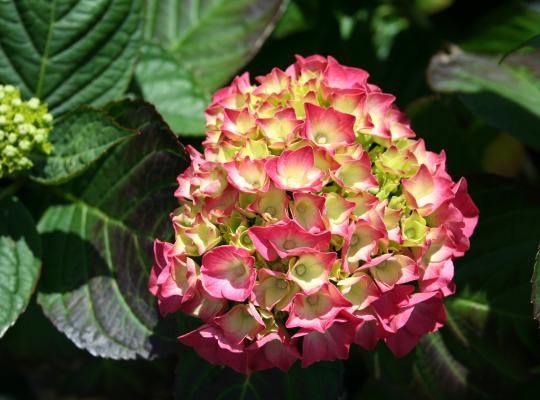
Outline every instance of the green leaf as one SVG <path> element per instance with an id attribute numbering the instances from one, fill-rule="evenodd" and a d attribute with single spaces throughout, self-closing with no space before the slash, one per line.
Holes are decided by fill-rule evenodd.
<path id="1" fill-rule="evenodd" d="M 486 139 L 483 135 L 479 135 L 477 131 L 463 123 L 465 119 L 460 110 L 450 99 L 439 99 L 431 97 L 416 99 L 407 109 L 407 114 L 411 119 L 413 129 L 420 138 L 424 139 L 429 150 L 439 152 L 443 150 L 447 153 L 447 167 L 452 176 L 459 176 L 468 173 L 481 171 L 481 166 L 483 147 L 488 140 L 477 143 L 478 136 L 482 136 L 482 139 Z"/>
<path id="2" fill-rule="evenodd" d="M 437 55 L 432 58 L 428 72 L 430 84 L 435 90 L 447 93 L 457 92 L 462 94 L 461 98 L 470 109 L 492 125 L 513 135 L 535 149 L 540 150 L 540 50 L 527 53 L 512 54 L 503 63 L 499 63 L 500 56 L 480 55 L 466 53 L 453 46 L 449 54 L 443 53 Z"/>
<path id="3" fill-rule="evenodd" d="M 139 61 L 137 71 L 137 78 L 146 99 L 156 105 L 160 112 L 175 131 L 184 135 L 199 135 L 204 134 L 204 128 L 205 124 L 204 111 L 210 101 L 210 95 L 205 91 L 199 88 L 195 81 L 192 73 L 186 70 L 169 54 L 159 46 L 153 44 L 149 44 L 144 47 L 144 53 Z"/>
<path id="4" fill-rule="evenodd" d="M 54 151 L 49 155 L 34 155 L 33 160 L 34 166 L 31 171 L 32 178 L 41 183 L 50 185 L 64 182 L 82 173 L 113 147 L 137 133 L 136 131 L 124 128 L 118 125 L 113 118 L 102 111 L 86 107 L 77 110 L 67 115 L 56 124 L 49 138 L 54 147 Z"/>
<path id="5" fill-rule="evenodd" d="M 142 40 L 143 8 L 142 0 L 8 0 L 0 2 L 0 82 L 10 83 L 20 87 L 24 96 L 36 96 L 47 102 L 51 111 L 56 115 L 60 115 L 80 104 L 102 105 L 120 96 L 126 89 L 131 77 L 135 60 Z"/>
<path id="6" fill-rule="evenodd" d="M 534 271 L 532 279 L 532 293 L 531 300 L 533 304 L 534 311 L 534 317 L 540 325 L 540 246 L 539 250 L 536 256 L 534 267 Z"/>
<path id="7" fill-rule="evenodd" d="M 503 55 L 500 61 L 500 63 L 504 62 L 504 61 L 509 55 L 514 53 L 518 51 L 529 47 L 536 48 L 540 48 L 540 35 L 535 35 L 517 46 L 509 51 Z"/>
<path id="8" fill-rule="evenodd" d="M 510 51 L 523 43 L 532 37 L 540 33 L 540 8 L 538 2 L 527 4 L 523 2 L 513 2 L 509 4 L 498 7 L 488 13 L 483 17 L 476 21 L 471 32 L 467 34 L 465 39 L 458 44 L 468 52 L 479 53 L 505 53 Z"/>
<path id="9" fill-rule="evenodd" d="M 19 316 L 24 312 L 35 289 L 41 267 L 41 249 L 40 242 L 33 219 L 27 209 L 15 198 L 0 199 L 0 328 L 0 337 L 2 337 L 8 328 L 13 325 Z"/>
<path id="10" fill-rule="evenodd" d="M 38 224 L 46 250 L 44 259 L 45 271 L 39 290 L 38 301 L 48 318 L 78 346 L 97 356 L 119 359 L 147 358 L 154 354 L 158 339 L 154 333 L 158 320 L 155 300 L 148 292 L 148 274 L 153 261 L 152 247 L 154 238 L 164 237 L 170 228 L 168 215 L 177 204 L 173 196 L 176 175 L 186 167 L 183 149 L 168 128 L 156 115 L 152 108 L 138 106 L 134 103 L 135 108 L 130 111 L 126 104 L 116 104 L 109 108 L 118 121 L 132 122 L 130 128 L 141 126 L 140 132 L 117 146 L 83 175 L 56 189 L 64 204 L 49 207 Z"/>
<path id="11" fill-rule="evenodd" d="M 230 399 L 243 400 L 254 399 L 258 400 L 269 399 L 338 399 L 343 391 L 344 368 L 341 362 L 319 362 L 307 368 L 301 368 L 298 362 L 286 373 L 275 369 L 252 373 L 249 377 L 237 373 L 227 367 L 212 365 L 199 357 L 191 350 L 183 353 L 177 366 L 175 377 L 175 398 L 185 400 L 217 400 Z"/>
<path id="12" fill-rule="evenodd" d="M 211 92 L 228 81 L 231 77 L 254 56 L 270 33 L 287 5 L 287 0 L 211 0 L 202 2 L 163 0 L 149 0 L 145 33 L 146 45 L 137 67 L 137 80 L 145 97 L 155 104 L 158 109 L 176 132 L 189 135 L 202 135 L 204 131 L 204 119 L 203 112 L 208 103 Z"/>
<path id="13" fill-rule="evenodd" d="M 415 376 L 421 384 L 426 392 L 430 394 L 432 398 L 445 398 L 444 394 L 450 395 L 455 398 L 466 393 L 468 386 L 468 376 L 469 372 L 466 367 L 454 358 L 446 346 L 439 332 L 434 332 L 423 337 L 420 341 L 415 352 L 415 358 L 413 367 Z M 447 390 L 440 390 L 444 388 Z"/>
<path id="14" fill-rule="evenodd" d="M 272 33 L 272 37 L 276 39 L 283 39 L 291 35 L 306 31 L 310 28 L 309 22 L 303 12 L 299 5 L 294 2 L 290 2 L 285 11 L 282 17 L 276 25 L 274 32 Z"/>

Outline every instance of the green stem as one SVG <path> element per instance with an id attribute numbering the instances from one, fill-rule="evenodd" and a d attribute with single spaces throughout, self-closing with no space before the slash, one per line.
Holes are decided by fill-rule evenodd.
<path id="1" fill-rule="evenodd" d="M 239 399 L 244 400 L 246 395 L 247 390 L 250 384 L 250 381 L 251 375 L 248 375 L 245 380 L 242 386 L 242 387 Z"/>

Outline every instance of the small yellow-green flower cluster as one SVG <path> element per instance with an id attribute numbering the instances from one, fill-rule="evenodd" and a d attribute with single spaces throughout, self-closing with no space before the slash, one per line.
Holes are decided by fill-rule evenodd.
<path id="1" fill-rule="evenodd" d="M 47 106 L 34 97 L 27 101 L 23 101 L 19 90 L 11 85 L 0 85 L 0 177 L 30 168 L 33 164 L 29 157 L 30 153 L 37 152 L 48 154 L 52 151 L 52 144 L 48 142 L 48 135 L 52 127 L 53 116 L 48 113 Z"/>

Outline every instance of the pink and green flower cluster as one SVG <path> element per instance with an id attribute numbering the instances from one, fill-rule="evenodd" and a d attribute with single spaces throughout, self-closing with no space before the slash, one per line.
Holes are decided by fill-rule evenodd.
<path id="1" fill-rule="evenodd" d="M 445 154 L 427 151 L 422 139 L 416 140 L 405 115 L 393 104 L 395 98 L 367 82 L 368 74 L 363 70 L 340 65 L 334 58 L 318 56 L 302 57 L 284 71 L 276 68 L 252 85 L 247 74 L 235 78 L 231 85 L 216 92 L 206 112 L 207 132 L 203 154 L 188 146 L 192 165 L 179 176 L 176 194 L 181 206 L 171 214 L 175 235 L 175 243 L 155 242 L 155 261 L 150 280 L 150 290 L 157 298 L 163 315 L 180 311 L 202 319 L 201 327 L 179 337 L 180 342 L 193 347 L 202 357 L 215 364 L 224 364 L 242 373 L 275 367 L 286 370 L 298 359 L 304 367 L 320 360 L 346 359 L 352 343 L 371 350 L 381 339 L 398 357 L 412 350 L 422 335 L 439 329 L 445 321 L 443 298 L 454 293 L 452 260 L 465 254 L 479 213 L 468 194 L 465 178 L 455 183 L 445 170 Z"/>

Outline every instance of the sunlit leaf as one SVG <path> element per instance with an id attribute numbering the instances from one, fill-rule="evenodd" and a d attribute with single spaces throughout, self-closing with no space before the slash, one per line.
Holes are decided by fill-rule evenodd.
<path id="1" fill-rule="evenodd" d="M 0 199 L 0 337 L 2 337 L 8 328 L 13 325 L 21 313 L 25 310 L 34 291 L 41 268 L 41 245 L 33 219 L 27 209 L 15 198 Z"/>
<path id="2" fill-rule="evenodd" d="M 56 124 L 49 137 L 50 142 L 54 145 L 54 151 L 49 156 L 37 155 L 33 157 L 34 166 L 31 172 L 32 178 L 42 183 L 49 184 L 56 184 L 66 181 L 87 169 L 110 149 L 138 132 L 120 126 L 109 116 L 102 111 L 89 108 L 83 108 L 65 116 Z"/>
<path id="3" fill-rule="evenodd" d="M 142 38 L 143 10 L 143 0 L 66 0 L 56 1 L 34 0 L 2 0 L 0 4 L 0 82 L 20 86 L 23 96 L 36 96 L 47 102 L 51 111 L 58 116 L 80 104 L 102 105 L 120 96 L 128 86 Z"/>
<path id="4" fill-rule="evenodd" d="M 175 132 L 190 135 L 202 135 L 204 131 L 203 111 L 207 104 L 211 92 L 227 82 L 238 70 L 254 56 L 271 32 L 276 22 L 286 7 L 287 0 L 212 0 L 201 2 L 195 2 L 187 0 L 148 0 L 147 5 L 147 22 L 145 32 L 146 43 L 137 70 L 137 80 L 145 97 L 155 104 L 157 108 L 164 116 Z"/>
<path id="5" fill-rule="evenodd" d="M 39 290 L 38 300 L 48 318 L 79 347 L 87 350 L 93 355 L 117 359 L 133 359 L 137 357 L 148 357 L 155 353 L 155 329 L 158 319 L 154 299 L 147 290 L 148 273 L 153 261 L 152 245 L 154 237 L 164 237 L 169 228 L 168 214 L 175 206 L 173 194 L 176 175 L 185 168 L 183 150 L 165 124 L 152 121 L 158 119 L 148 117 L 148 121 L 135 136 L 117 146 L 85 173 L 56 190 L 66 203 L 49 207 L 38 224 L 46 249 L 44 257 L 45 272 Z M 141 125 L 140 118 L 132 115 L 133 128 Z M 138 109 L 144 115 L 155 113 L 151 107 L 149 112 Z M 122 106 L 114 106 L 111 111 L 120 112 Z"/>
<path id="6" fill-rule="evenodd" d="M 540 50 L 524 54 L 519 53 L 510 55 L 503 63 L 499 63 L 500 56 L 477 55 L 466 53 L 454 46 L 449 53 L 441 53 L 433 57 L 428 72 L 430 84 L 435 90 L 446 93 L 461 93 L 464 103 L 474 112 L 491 124 L 502 130 L 510 133 L 536 149 L 540 149 Z"/>

